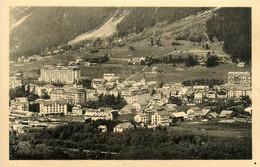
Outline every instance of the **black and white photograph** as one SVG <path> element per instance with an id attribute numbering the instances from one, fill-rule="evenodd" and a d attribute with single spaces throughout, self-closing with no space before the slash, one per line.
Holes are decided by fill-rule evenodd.
<path id="1" fill-rule="evenodd" d="M 214 7 L 134 6 L 19 6 L 9 6 L 9 35 L 9 60 L 9 86 L 8 112 L 9 128 L 9 161 L 24 160 L 253 160 L 253 130 L 252 83 L 252 7 Z"/>

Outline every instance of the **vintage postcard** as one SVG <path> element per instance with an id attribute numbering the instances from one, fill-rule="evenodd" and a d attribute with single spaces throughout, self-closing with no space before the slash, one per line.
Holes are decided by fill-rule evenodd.
<path id="1" fill-rule="evenodd" d="M 259 71 L 259 1 L 203 1 L 191 2 L 175 1 L 171 2 L 103 1 L 98 3 L 93 1 L 51 1 L 47 2 L 19 1 L 3 1 L 1 13 L 1 143 L 1 166 L 87 166 L 173 166 L 259 166 L 259 148 L 258 144 L 259 138 Z"/>

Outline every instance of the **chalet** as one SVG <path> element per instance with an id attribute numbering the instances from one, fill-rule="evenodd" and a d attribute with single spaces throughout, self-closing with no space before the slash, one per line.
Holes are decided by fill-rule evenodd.
<path id="1" fill-rule="evenodd" d="M 104 85 L 105 81 L 104 79 L 100 78 L 94 78 L 96 79 L 92 79 L 91 86 L 91 87 L 96 88 L 97 88 Z"/>
<path id="2" fill-rule="evenodd" d="M 146 101 L 142 100 L 143 101 L 137 101 L 133 103 L 132 104 L 133 107 L 138 111 L 142 111 L 147 107 L 148 103 Z"/>
<path id="3" fill-rule="evenodd" d="M 73 107 L 72 110 L 72 114 L 75 115 L 83 115 L 83 111 L 81 105 L 77 105 Z"/>
<path id="4" fill-rule="evenodd" d="M 215 112 L 211 112 L 207 114 L 207 118 L 210 119 L 216 119 L 218 116 L 219 115 Z"/>
<path id="5" fill-rule="evenodd" d="M 201 112 L 202 109 L 198 107 L 193 107 L 188 110 L 186 111 L 188 112 L 186 112 L 189 118 L 192 119 L 195 117 L 195 114 Z"/>
<path id="6" fill-rule="evenodd" d="M 227 97 L 227 93 L 223 90 L 219 91 L 221 92 L 217 92 L 217 97 L 220 98 L 226 98 Z"/>
<path id="7" fill-rule="evenodd" d="M 152 69 L 152 73 L 159 73 L 160 71 L 158 67 L 153 67 Z"/>
<path id="8" fill-rule="evenodd" d="M 194 113 L 195 117 L 206 117 L 206 116 L 210 111 L 210 109 L 204 109 L 196 111 L 195 110 L 195 115 Z"/>
<path id="9" fill-rule="evenodd" d="M 155 104 L 161 106 L 162 106 L 167 103 L 168 103 L 168 99 L 166 98 L 156 97 L 154 97 L 150 99 L 151 104 Z"/>
<path id="10" fill-rule="evenodd" d="M 212 99 L 216 98 L 216 91 L 210 90 L 212 91 L 208 91 L 206 94 L 206 96 L 208 99 Z"/>
<path id="11" fill-rule="evenodd" d="M 232 113 L 234 112 L 231 110 L 222 110 L 220 114 L 219 113 L 218 117 L 223 118 L 230 118 Z"/>
<path id="12" fill-rule="evenodd" d="M 181 121 L 182 122 L 186 119 L 188 119 L 188 115 L 184 112 L 170 112 L 169 115 L 172 122 L 173 123 Z"/>
<path id="13" fill-rule="evenodd" d="M 241 62 L 237 64 L 237 67 L 245 67 L 245 62 Z"/>
<path id="14" fill-rule="evenodd" d="M 121 109 L 122 112 L 120 113 L 124 114 L 131 113 L 135 113 L 136 112 L 136 108 L 131 105 L 132 104 L 128 104 Z"/>
<path id="15" fill-rule="evenodd" d="M 107 130 L 107 126 L 105 125 L 99 125 L 98 128 L 101 132 L 106 132 Z"/>
<path id="16" fill-rule="evenodd" d="M 252 107 L 247 107 L 247 109 L 246 107 L 244 111 L 250 113 L 248 114 L 252 114 Z"/>
<path id="17" fill-rule="evenodd" d="M 113 131 L 116 132 L 123 132 L 125 130 L 132 129 L 135 127 L 129 122 L 124 122 L 126 123 L 122 123 L 118 124 L 116 127 L 115 126 Z"/>

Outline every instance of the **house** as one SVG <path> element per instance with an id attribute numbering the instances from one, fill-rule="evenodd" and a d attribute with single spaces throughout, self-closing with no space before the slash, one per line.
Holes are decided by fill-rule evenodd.
<path id="1" fill-rule="evenodd" d="M 151 104 L 155 104 L 159 106 L 163 106 L 164 104 L 168 103 L 168 99 L 167 98 L 163 98 L 156 96 L 158 97 L 155 97 L 151 98 L 150 102 L 151 100 Z"/>
<path id="2" fill-rule="evenodd" d="M 186 112 L 188 116 L 191 120 L 195 117 L 195 114 L 201 112 L 201 108 L 197 107 L 193 107 L 188 110 Z"/>
<path id="3" fill-rule="evenodd" d="M 247 109 L 246 107 L 244 111 L 249 113 L 252 114 L 252 107 L 247 107 Z"/>
<path id="4" fill-rule="evenodd" d="M 223 90 L 219 91 L 221 92 L 217 92 L 217 97 L 220 98 L 226 98 L 227 97 L 227 93 Z"/>
<path id="5" fill-rule="evenodd" d="M 147 107 L 148 103 L 146 101 L 142 100 L 141 101 L 137 101 L 133 103 L 132 104 L 133 107 L 138 111 L 142 111 Z"/>
<path id="6" fill-rule="evenodd" d="M 154 113 L 153 112 L 151 124 L 155 126 L 169 126 L 170 122 L 169 117 L 169 115 L 167 111 L 163 110 L 164 111 L 158 111 Z"/>
<path id="7" fill-rule="evenodd" d="M 237 64 L 237 67 L 245 67 L 245 62 L 241 62 Z"/>
<path id="8" fill-rule="evenodd" d="M 195 110 L 195 115 L 194 113 L 195 117 L 206 117 L 206 116 L 210 111 L 210 109 L 204 109 L 196 111 Z"/>
<path id="9" fill-rule="evenodd" d="M 83 111 L 81 105 L 77 105 L 73 107 L 72 110 L 72 114 L 75 115 L 83 115 Z"/>
<path id="10" fill-rule="evenodd" d="M 158 67 L 153 67 L 152 69 L 152 73 L 159 73 L 160 71 Z"/>
<path id="11" fill-rule="evenodd" d="M 104 85 L 104 87 L 108 89 L 112 89 L 115 88 L 116 83 L 114 82 L 106 82 Z"/>
<path id="12" fill-rule="evenodd" d="M 195 91 L 194 94 L 194 102 L 197 103 L 202 103 L 203 97 L 203 92 L 201 91 Z"/>
<path id="13" fill-rule="evenodd" d="M 123 132 L 125 130 L 131 129 L 135 127 L 129 122 L 124 122 L 126 123 L 122 123 L 118 124 L 116 127 L 115 126 L 113 131 L 116 132 Z"/>
<path id="14" fill-rule="evenodd" d="M 104 85 L 105 81 L 104 79 L 100 78 L 94 78 L 93 80 L 92 78 L 91 87 L 92 87 L 96 89 L 97 88 Z"/>
<path id="15" fill-rule="evenodd" d="M 133 113 L 137 112 L 136 111 L 136 108 L 131 105 L 132 104 L 128 104 L 121 109 L 122 110 L 122 114 Z"/>
<path id="16" fill-rule="evenodd" d="M 223 118 L 230 118 L 232 113 L 234 112 L 231 110 L 222 110 L 220 114 L 219 113 L 218 117 Z"/>
<path id="17" fill-rule="evenodd" d="M 107 130 L 107 126 L 105 125 L 99 125 L 98 128 L 101 132 L 106 132 Z"/>
<path id="18" fill-rule="evenodd" d="M 140 123 L 148 124 L 149 122 L 149 115 L 146 113 L 138 113 L 134 118 L 135 122 Z"/>
<path id="19" fill-rule="evenodd" d="M 219 115 L 215 112 L 211 112 L 207 114 L 207 118 L 210 119 L 216 119 L 218 116 Z"/>
<path id="20" fill-rule="evenodd" d="M 184 112 L 170 112 L 169 115 L 171 119 L 172 123 L 173 123 L 181 121 L 182 122 L 186 119 L 188 119 L 188 115 Z"/>
<path id="21" fill-rule="evenodd" d="M 216 91 L 210 90 L 212 91 L 208 91 L 206 94 L 206 97 L 209 99 L 215 99 L 216 97 Z"/>
<path id="22" fill-rule="evenodd" d="M 104 74 L 103 75 L 103 79 L 104 79 L 109 82 L 115 82 L 121 79 L 119 78 L 121 77 L 115 76 L 115 74 L 112 74 L 106 73 Z"/>
<path id="23" fill-rule="evenodd" d="M 194 90 L 201 90 L 208 91 L 209 90 L 209 86 L 203 85 L 196 85 L 191 88 Z"/>
<path id="24" fill-rule="evenodd" d="M 90 62 L 85 62 L 85 66 L 88 67 L 92 65 L 92 63 Z"/>

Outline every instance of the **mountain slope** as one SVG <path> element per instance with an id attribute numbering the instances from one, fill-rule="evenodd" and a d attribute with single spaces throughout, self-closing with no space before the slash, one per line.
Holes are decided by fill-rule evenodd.
<path id="1" fill-rule="evenodd" d="M 10 20 L 10 24 L 15 22 L 19 20 L 30 13 L 34 12 L 18 26 L 17 26 L 10 31 L 10 59 L 15 59 L 20 56 L 25 56 L 27 57 L 33 54 L 38 54 L 39 52 L 47 47 L 51 48 L 58 45 L 65 44 L 69 41 L 73 39 L 84 32 L 92 30 L 99 26 L 103 25 L 114 14 L 115 8 L 99 8 L 93 7 L 89 8 L 75 7 L 33 7 L 26 9 L 26 7 L 21 8 L 17 7 L 12 9 L 10 13 L 12 20 Z"/>
<path id="2" fill-rule="evenodd" d="M 121 15 L 117 17 L 115 16 L 119 13 L 118 12 L 112 17 L 103 25 L 99 28 L 96 29 L 82 34 L 78 36 L 73 40 L 69 41 L 68 44 L 71 45 L 81 42 L 81 41 L 96 38 L 103 38 L 111 36 L 116 33 L 117 29 L 117 25 L 129 14 L 129 11 L 127 9 L 120 14 Z"/>

